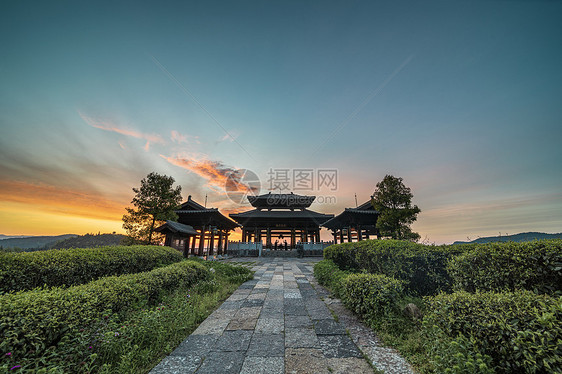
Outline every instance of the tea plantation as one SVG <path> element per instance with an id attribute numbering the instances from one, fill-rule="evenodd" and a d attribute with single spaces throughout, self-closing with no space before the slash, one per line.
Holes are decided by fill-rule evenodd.
<path id="1" fill-rule="evenodd" d="M 368 240 L 359 242 L 334 245 L 324 249 L 324 260 L 315 266 L 315 275 L 319 282 L 329 287 L 344 303 L 348 308 L 361 315 L 367 323 L 377 331 L 385 342 L 396 347 L 423 373 L 562 373 L 562 240 L 547 240 L 522 243 L 499 243 L 428 246 L 405 241 L 383 240 Z M 405 315 L 404 306 L 414 303 L 421 311 L 421 316 Z"/>
<path id="2" fill-rule="evenodd" d="M 25 253 L 0 253 L 0 353 L 0 372 L 53 373 L 89 373 L 108 372 L 131 373 L 147 372 L 186 337 L 223 300 L 243 282 L 253 277 L 253 273 L 244 267 L 215 262 L 196 260 L 183 260 L 181 254 L 172 248 L 152 246 L 118 246 L 89 249 L 54 250 Z"/>

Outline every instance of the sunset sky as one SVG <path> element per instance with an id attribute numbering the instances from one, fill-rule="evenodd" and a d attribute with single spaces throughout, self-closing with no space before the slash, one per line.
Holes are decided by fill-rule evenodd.
<path id="1" fill-rule="evenodd" d="M 229 198 L 224 189 L 226 177 L 231 170 L 248 169 L 259 176 L 262 194 L 269 192 L 271 170 L 337 170 L 337 189 L 319 188 L 317 179 L 312 189 L 294 192 L 319 196 L 311 210 L 336 214 L 358 202 L 365 202 L 386 174 L 402 177 L 422 211 L 413 227 L 427 242 L 444 243 L 476 237 L 529 231 L 562 232 L 562 1 L 216 1 L 140 2 L 10 1 L 0 3 L 0 234 L 50 235 L 76 233 L 121 231 L 121 218 L 142 178 L 152 171 L 173 176 L 184 192 L 199 201 L 227 213 L 249 208 Z"/>

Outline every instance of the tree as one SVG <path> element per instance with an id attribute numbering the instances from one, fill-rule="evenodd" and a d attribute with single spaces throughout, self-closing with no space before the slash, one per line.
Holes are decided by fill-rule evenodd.
<path id="1" fill-rule="evenodd" d="M 395 177 L 391 175 L 386 175 L 382 181 L 377 184 L 371 202 L 374 207 L 380 214 L 377 220 L 376 226 L 381 236 L 396 239 L 404 239 L 417 241 L 420 237 L 419 233 L 412 232 L 410 225 L 417 220 L 417 216 L 421 211 L 416 205 L 412 205 L 411 201 L 413 197 L 411 190 L 403 184 L 403 179 Z"/>
<path id="2" fill-rule="evenodd" d="M 142 179 L 140 188 L 132 188 L 136 195 L 131 202 L 135 208 L 126 208 L 128 214 L 123 215 L 123 228 L 127 231 L 127 235 L 135 242 L 150 244 L 152 241 L 154 229 L 156 224 L 166 220 L 176 220 L 177 216 L 174 211 L 177 209 L 181 202 L 181 185 L 173 189 L 174 178 L 152 172 Z"/>

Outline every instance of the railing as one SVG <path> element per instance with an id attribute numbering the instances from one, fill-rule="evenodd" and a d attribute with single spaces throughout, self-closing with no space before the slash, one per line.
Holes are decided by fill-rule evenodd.
<path id="1" fill-rule="evenodd" d="M 251 257 L 272 256 L 295 257 L 301 254 L 304 256 L 322 256 L 324 249 L 334 243 L 332 242 L 301 242 L 296 244 L 295 248 L 290 248 L 287 252 L 282 245 L 278 250 L 264 248 L 262 242 L 243 242 L 229 241 L 228 246 L 227 254 L 231 256 L 238 257 L 247 256 Z"/>
<path id="2" fill-rule="evenodd" d="M 227 254 L 232 256 L 239 257 L 245 256 L 256 257 L 261 256 L 263 248 L 263 244 L 260 242 L 237 242 L 229 241 L 227 250 Z"/>

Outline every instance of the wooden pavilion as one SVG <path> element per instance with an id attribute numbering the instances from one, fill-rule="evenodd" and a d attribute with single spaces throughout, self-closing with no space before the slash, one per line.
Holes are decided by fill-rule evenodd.
<path id="1" fill-rule="evenodd" d="M 341 213 L 335 217 L 323 223 L 321 226 L 331 230 L 334 238 L 334 243 L 339 243 L 356 241 L 360 241 L 364 239 L 368 239 L 372 236 L 378 236 L 378 232 L 376 228 L 376 224 L 379 214 L 369 201 L 355 208 L 347 208 Z"/>
<path id="2" fill-rule="evenodd" d="M 165 224 L 155 230 L 166 234 L 166 244 L 183 251 L 185 256 L 192 255 L 196 255 L 200 256 L 218 254 L 225 254 L 228 246 L 228 238 L 230 231 L 241 226 L 219 212 L 217 208 L 207 208 L 192 200 L 190 194 L 187 201 L 182 204 L 179 209 L 174 212 L 178 215 L 178 222 L 167 221 Z"/>
<path id="3" fill-rule="evenodd" d="M 314 202 L 315 196 L 309 196 L 293 194 L 273 194 L 269 193 L 257 196 L 248 196 L 249 203 L 256 209 L 245 212 L 228 215 L 242 226 L 242 242 L 261 242 L 265 239 L 265 248 L 270 249 L 294 249 L 298 241 L 303 243 L 308 242 L 320 242 L 320 225 L 335 216 L 316 212 L 306 209 Z"/>

